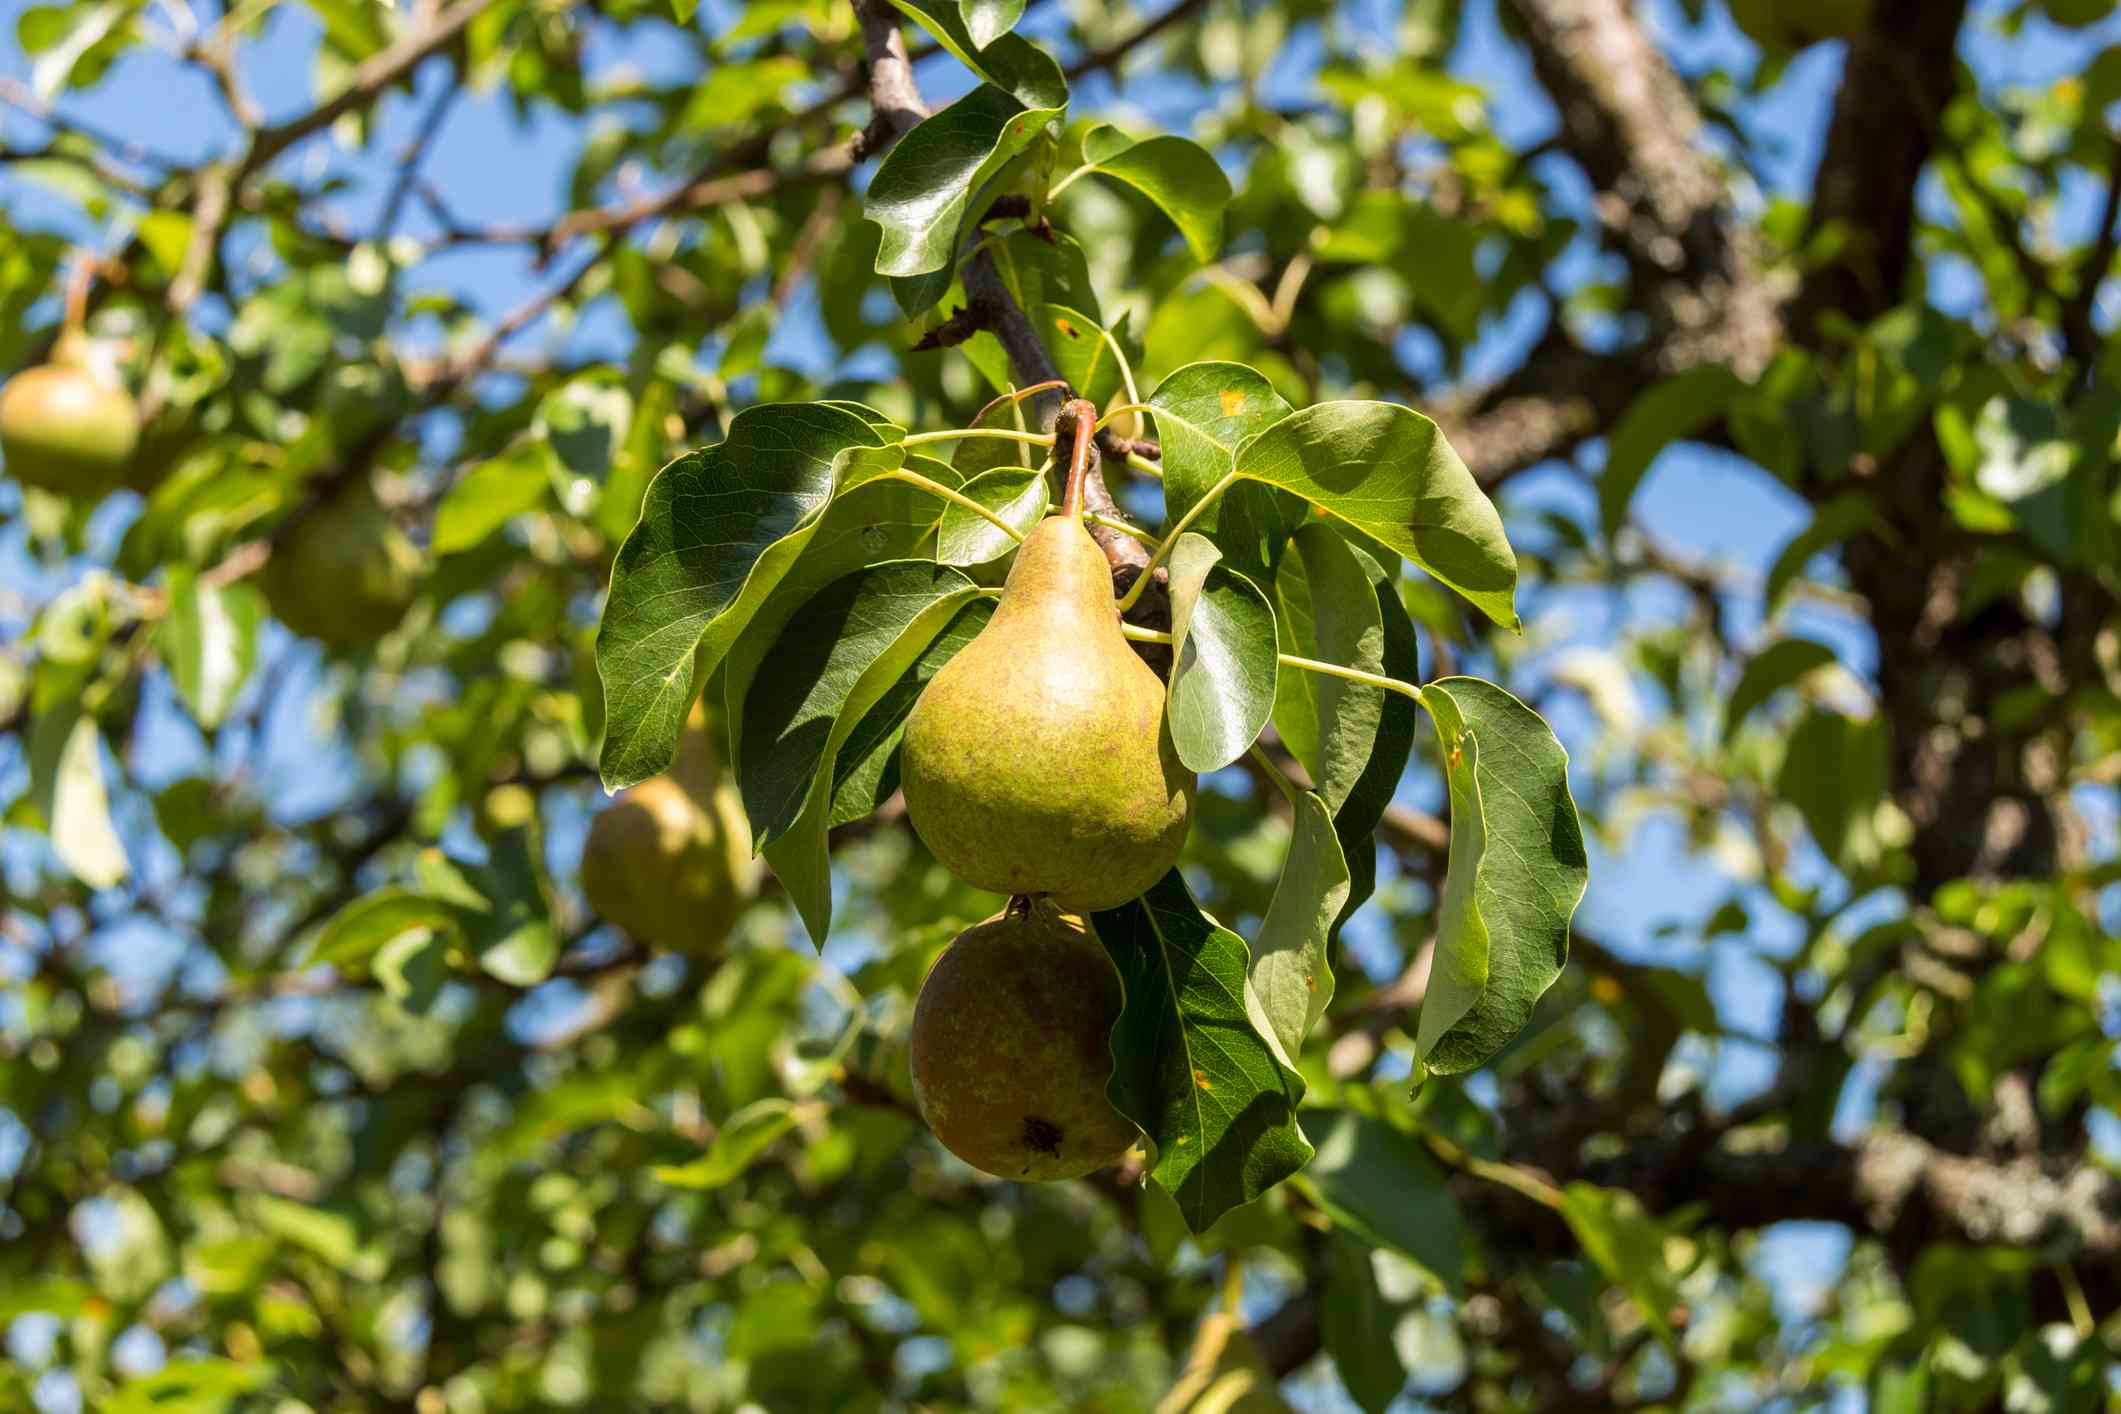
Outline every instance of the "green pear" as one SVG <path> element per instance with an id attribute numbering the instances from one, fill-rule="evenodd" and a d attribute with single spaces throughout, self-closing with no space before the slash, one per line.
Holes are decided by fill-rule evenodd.
<path id="1" fill-rule="evenodd" d="M 139 438 L 138 410 L 109 359 L 94 356 L 94 347 L 79 339 L 63 339 L 51 363 L 18 372 L 0 392 L 0 451 L 6 474 L 19 482 L 63 495 L 95 500 L 120 484 L 126 475 Z"/>
<path id="2" fill-rule="evenodd" d="M 592 820 L 580 866 L 581 884 L 593 912 L 652 946 L 704 956 L 716 954 L 755 887 L 757 867 L 752 859 L 749 832 L 734 785 L 720 767 L 705 718 L 696 708 L 671 770 L 628 789 Z"/>
<path id="3" fill-rule="evenodd" d="M 916 1106 L 943 1145 L 973 1167 L 1000 1178 L 1045 1181 L 1079 1176 L 1117 1161 L 1136 1141 L 1138 1130 L 1110 1104 L 1105 1090 L 1113 1068 L 1107 1037 L 1123 1005 L 1123 988 L 1109 957 L 1080 919 L 1065 915 L 1043 900 L 1016 905 L 960 934 L 934 961 L 919 993 L 910 1030 L 909 1061 Z"/>
<path id="4" fill-rule="evenodd" d="M 417 592 L 422 566 L 420 553 L 384 511 L 365 480 L 311 509 L 275 545 L 261 580 L 271 611 L 291 630 L 342 650 L 361 651 L 371 647 L 400 622 Z"/>
<path id="5" fill-rule="evenodd" d="M 1196 783 L 1179 761 L 1164 722 L 1165 684 L 1129 647 L 1121 629 L 1107 560 L 1077 518 L 1063 514 L 1040 522 L 1021 545 L 991 621 L 929 682 L 908 718 L 902 753 L 902 783 L 909 819 L 922 841 L 953 874 L 977 887 L 1011 895 L 1046 895 L 1065 910 L 1085 913 L 1117 906 L 1141 894 L 1173 866 L 1187 835 Z"/>

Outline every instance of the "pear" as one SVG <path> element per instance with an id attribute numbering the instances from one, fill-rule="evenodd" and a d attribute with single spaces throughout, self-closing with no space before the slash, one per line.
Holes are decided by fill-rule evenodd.
<path id="1" fill-rule="evenodd" d="M 1179 761 L 1164 722 L 1165 684 L 1131 649 L 1121 631 L 1107 560 L 1078 519 L 1065 513 L 1040 522 L 1021 545 L 989 624 L 936 674 L 909 715 L 902 750 L 902 784 L 909 818 L 920 839 L 953 874 L 973 886 L 1011 895 L 1047 895 L 1064 910 L 1085 913 L 1117 906 L 1139 895 L 1169 871 L 1186 839 L 1196 782 Z"/>
<path id="2" fill-rule="evenodd" d="M 84 339 L 69 335 L 55 349 L 53 362 L 18 372 L 0 392 L 0 451 L 6 474 L 21 483 L 63 495 L 96 499 L 119 485 L 126 475 L 139 438 L 138 409 L 120 381 L 112 358 Z"/>
<path id="3" fill-rule="evenodd" d="M 1079 918 L 1068 917 L 1044 901 L 1029 900 L 961 933 L 934 961 L 918 995 L 910 1031 L 909 1058 L 915 1105 L 943 1145 L 974 1168 L 1001 1178 L 1041 1181 L 1075 1177 L 1112 1163 L 1135 1143 L 1138 1131 L 1107 1099 L 1106 1088 L 1113 1067 L 1107 1036 L 1123 1005 L 1122 984 L 1109 958 Z"/>
<path id="4" fill-rule="evenodd" d="M 380 506 L 365 480 L 308 511 L 274 547 L 261 579 L 271 611 L 291 630 L 345 651 L 368 649 L 399 623 L 418 589 L 421 564 L 419 552 Z"/>
<path id="5" fill-rule="evenodd" d="M 652 946 L 704 956 L 716 953 L 755 887 L 756 877 L 748 830 L 734 785 L 721 770 L 704 715 L 696 706 L 672 770 L 628 789 L 592 820 L 581 861 L 580 882 L 593 912 Z"/>

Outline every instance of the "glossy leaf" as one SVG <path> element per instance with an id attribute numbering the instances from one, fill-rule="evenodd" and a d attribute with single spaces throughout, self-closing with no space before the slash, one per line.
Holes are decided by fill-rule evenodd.
<path id="1" fill-rule="evenodd" d="M 869 186 L 864 213 L 882 229 L 875 269 L 888 276 L 913 277 L 947 270 L 954 259 L 961 225 L 979 188 L 1029 145 L 1061 111 L 1054 108 L 1028 108 L 1005 90 L 986 83 L 920 123 L 893 146 Z"/>
<path id="2" fill-rule="evenodd" d="M 1409 559 L 1458 592 L 1500 626 L 1514 630 L 1520 623 L 1513 603 L 1518 569 L 1496 510 L 1432 420 L 1396 404 L 1352 401 L 1323 403 L 1292 414 L 1238 445 L 1235 455 L 1237 475 L 1280 487 L 1306 500 Z"/>
<path id="3" fill-rule="evenodd" d="M 1172 219 L 1195 257 L 1204 264 L 1215 259 L 1221 250 L 1224 212 L 1232 197 L 1230 182 L 1213 155 L 1192 140 L 1169 134 L 1137 141 L 1108 124 L 1098 124 L 1083 136 L 1084 160 L 1102 173 L 1137 189 Z"/>
<path id="4" fill-rule="evenodd" d="M 1172 372 L 1148 397 L 1160 442 L 1167 520 L 1174 524 L 1234 469 L 1237 446 L 1287 416 L 1291 408 L 1265 379 L 1249 366 L 1203 361 Z M 1230 487 L 1192 523 L 1217 543 L 1231 566 L 1263 586 L 1270 582 L 1283 543 L 1307 515 L 1301 498 L 1264 486 L 1242 482 Z"/>
<path id="5" fill-rule="evenodd" d="M 1568 787 L 1566 754 L 1543 719 L 1505 691 L 1479 679 L 1451 677 L 1425 685 L 1424 694 L 1444 761 L 1451 803 L 1449 859 L 1430 980 L 1416 1038 L 1422 1061 L 1438 1073 L 1459 1073 L 1484 1063 L 1517 1035 L 1567 960 L 1570 921 L 1589 875 L 1581 827 Z"/>
<path id="6" fill-rule="evenodd" d="M 712 671 L 758 605 L 788 570 L 844 476 L 857 464 L 896 466 L 904 454 L 895 442 L 854 412 L 823 405 L 779 404 L 749 408 L 732 420 L 725 441 L 672 462 L 651 484 L 640 520 L 619 551 L 597 640 L 597 665 L 604 685 L 607 728 L 600 766 L 607 790 L 634 784 L 667 767 L 695 692 L 694 673 Z"/>
<path id="7" fill-rule="evenodd" d="M 966 31 L 974 44 L 983 48 L 1014 28 L 1026 8 L 1025 0 L 960 0 L 960 9 Z"/>
<path id="8" fill-rule="evenodd" d="M 1174 1197 L 1192 1232 L 1206 1232 L 1227 1210 L 1251 1201 L 1304 1165 L 1313 1153 L 1295 1118 L 1305 1085 L 1255 1028 L 1246 1000 L 1247 949 L 1243 940 L 1201 913 L 1175 870 L 1138 900 L 1093 917 L 1094 928 L 1119 971 L 1125 990 L 1125 1007 L 1111 1034 L 1115 1070 L 1108 1088 L 1115 1107 L 1141 1127 L 1156 1149 L 1151 1175 Z"/>
<path id="9" fill-rule="evenodd" d="M 1199 774 L 1219 769 L 1241 757 L 1258 736 L 1273 710 L 1278 653 L 1274 614 L 1265 597 L 1249 580 L 1219 564 L 1220 552 L 1206 537 L 1186 532 L 1169 556 L 1173 662 L 1167 693 L 1169 723 L 1176 752 L 1186 768 Z"/>

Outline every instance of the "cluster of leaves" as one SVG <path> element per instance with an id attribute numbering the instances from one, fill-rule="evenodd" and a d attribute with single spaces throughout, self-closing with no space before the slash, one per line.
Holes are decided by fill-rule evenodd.
<path id="1" fill-rule="evenodd" d="M 1171 1408 L 1788 1409 L 2100 1409 L 2116 1347 L 2112 1159 L 2116 871 L 2105 809 L 2117 772 L 2115 357 L 2097 293 L 2116 252 L 2083 224 L 2109 180 L 2117 65 L 2107 0 L 1982 5 L 1940 64 L 1923 35 L 1953 3 L 1681 4 L 1708 67 L 1610 91 L 1551 17 L 1627 17 L 1625 4 L 1460 6 L 914 3 L 897 6 L 933 116 L 877 159 L 858 13 L 825 0 L 707 6 L 673 26 L 664 0 L 154 6 L 32 5 L 0 149 L 0 363 L 30 366 L 52 346 L 70 245 L 107 256 L 88 311 L 151 417 L 130 488 L 93 507 L 0 485 L 0 1406 L 62 1410 Z M 902 1054 L 910 1001 L 936 948 L 996 905 L 948 877 L 891 814 L 891 725 L 987 611 L 1011 538 L 917 476 L 1023 527 L 1050 509 L 1039 447 L 915 429 L 1037 430 L 982 406 L 1024 374 L 992 327 L 935 352 L 983 257 L 1069 383 L 1157 442 L 1157 479 L 1105 460 L 1119 515 L 1170 530 L 1171 725 L 1205 778 L 1181 875 L 1098 923 L 1130 970 L 1119 1099 L 1158 1140 L 1156 1183 L 993 1184 L 946 1159 L 914 1118 Z M 779 874 L 717 958 L 651 956 L 589 915 L 574 862 L 601 784 L 655 771 L 687 698 L 705 693 L 732 739 L 751 818 Z M 368 482 L 425 555 L 413 606 L 374 650 L 323 652 L 274 620 L 257 570 L 325 495 Z M 1780 172 L 1790 107 L 1838 110 L 1818 189 L 1708 205 L 1661 232 L 1680 142 L 1639 170 L 1627 142 L 1713 122 L 1730 163 Z M 1540 717 L 1565 739 L 1606 894 L 1566 932 L 1567 872 L 1522 872 L 1503 844 L 1558 813 L 1559 758 Z M 225 96 L 213 146 L 173 154 L 177 123 L 100 136 L 133 94 Z M 1753 281 L 1792 295 L 1770 350 L 1673 320 Z M 1670 513 L 1678 481 L 1775 542 L 1752 570 L 1697 557 L 1712 533 Z M 1998 82 L 1987 56 L 2063 34 L 2084 56 L 2053 83 Z M 528 227 L 471 170 L 553 171 L 557 217 Z M 1188 1025 L 1251 1038 L 1204 1093 L 1170 1060 Z M 622 645 L 623 585 L 662 571 L 685 607 Z M 648 487 L 748 487 L 726 534 Z M 1450 66 L 1501 44 L 1533 57 L 1487 88 Z M 614 647 L 654 669 L 606 719 Z M 1643 94 L 1674 106 L 1664 127 L 1598 121 Z M 620 552 L 628 533 L 687 537 L 668 565 Z M 1434 751 L 1413 697 L 1286 658 L 1422 685 Z M 1812 56 L 1849 38 L 1838 104 Z M 499 160 L 478 146 L 514 113 L 528 133 Z M 1225 1152 L 1173 1168 L 1187 1126 Z M 1901 190 L 1901 225 L 1864 206 Z"/>

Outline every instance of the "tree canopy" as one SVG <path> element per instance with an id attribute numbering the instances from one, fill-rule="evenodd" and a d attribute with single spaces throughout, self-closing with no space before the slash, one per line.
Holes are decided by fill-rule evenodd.
<path id="1" fill-rule="evenodd" d="M 934 1410 L 2099 1411 L 2121 1402 L 2121 808 L 2121 379 L 2109 297 L 2121 206 L 2121 16 L 2112 0 L 1155 0 L 253 0 L 69 0 L 21 9 L 0 106 L 0 937 L 0 1406 L 70 1411 Z M 1142 1142 L 1088 1177 L 1036 1185 L 987 1177 L 940 1147 L 908 1075 L 914 997 L 949 939 L 1006 906 L 936 862 L 899 790 L 907 714 L 989 620 L 1018 544 L 1049 515 L 1084 516 L 1196 797 L 1178 866 L 1087 924 L 1121 980 L 1106 1098 Z"/>

